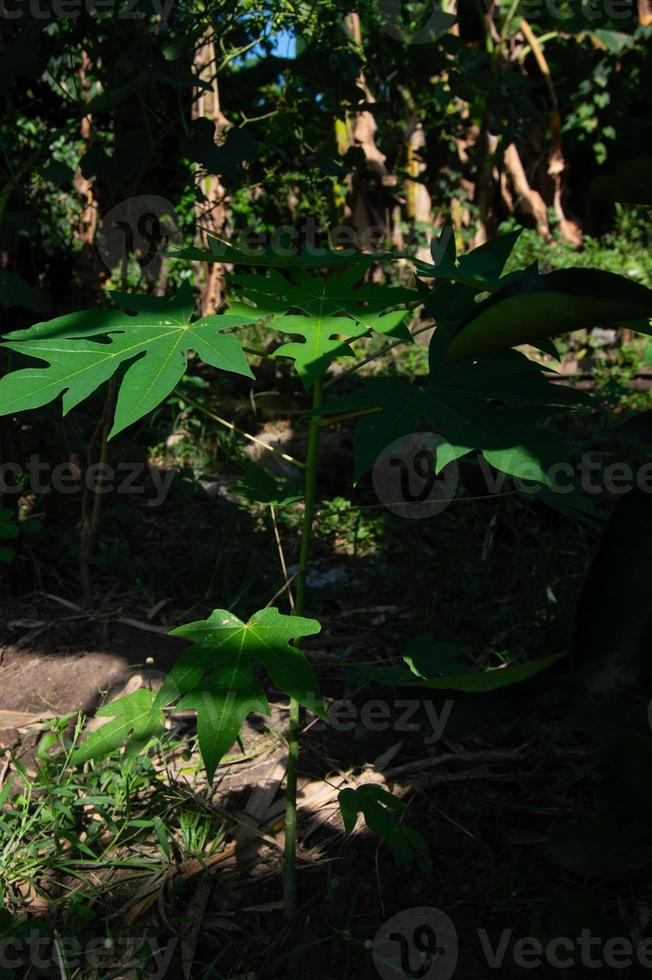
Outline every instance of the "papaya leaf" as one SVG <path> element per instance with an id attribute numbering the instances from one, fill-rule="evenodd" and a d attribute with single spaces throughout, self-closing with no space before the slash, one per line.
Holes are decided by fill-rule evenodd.
<path id="1" fill-rule="evenodd" d="M 262 664 L 274 684 L 285 693 L 323 716 L 316 676 L 307 658 L 297 647 L 290 644 L 291 640 L 316 634 L 321 625 L 313 619 L 284 615 L 272 607 L 256 612 L 246 624 L 226 610 L 215 610 L 207 620 L 186 625 L 174 630 L 171 634 L 193 641 L 193 646 L 183 652 L 154 699 L 153 710 L 158 710 L 177 701 L 179 710 L 192 709 L 197 712 L 199 746 L 209 778 L 213 776 L 218 763 L 235 739 L 246 716 L 251 711 L 268 713 L 268 704 L 256 672 L 256 665 Z"/>
<path id="2" fill-rule="evenodd" d="M 433 265 L 414 258 L 412 261 L 418 276 L 459 283 L 477 292 L 496 288 L 507 261 L 520 234 L 520 229 L 495 237 L 477 248 L 457 258 L 454 231 L 451 225 L 446 225 L 437 239 L 433 239 L 430 246 Z"/>
<path id="3" fill-rule="evenodd" d="M 318 376 L 324 372 L 334 358 L 354 355 L 344 338 L 355 339 L 372 332 L 410 342 L 411 336 L 403 322 L 408 314 L 407 309 L 383 314 L 388 308 L 405 303 L 418 304 L 421 300 L 419 292 L 400 287 L 357 285 L 365 270 L 355 266 L 334 273 L 327 277 L 311 275 L 307 270 L 292 270 L 292 280 L 273 269 L 265 276 L 249 274 L 233 276 L 234 283 L 242 289 L 248 303 L 255 303 L 255 309 L 236 300 L 227 311 L 243 316 L 271 317 L 266 324 L 269 328 L 303 336 L 304 342 L 284 344 L 276 353 L 293 359 L 305 387 L 310 388 Z M 290 310 L 302 310 L 305 316 L 290 314 Z"/>
<path id="4" fill-rule="evenodd" d="M 80 764 L 109 754 L 125 743 L 131 740 L 141 746 L 151 738 L 162 734 L 164 730 L 164 713 L 155 707 L 156 694 L 148 689 L 142 688 L 102 706 L 97 712 L 98 716 L 112 719 L 90 734 L 71 754 L 71 764 Z"/>
<path id="5" fill-rule="evenodd" d="M 518 664 L 489 668 L 478 672 L 458 669 L 455 673 L 440 676 L 437 664 L 428 665 L 421 642 L 418 670 L 415 666 L 414 656 L 403 658 L 418 679 L 417 686 L 480 693 L 496 690 L 529 679 L 547 668 L 565 656 L 564 652 L 536 660 Z"/>
<path id="6" fill-rule="evenodd" d="M 170 393 L 186 371 L 189 351 L 193 350 L 207 363 L 220 369 L 253 378 L 238 339 L 221 331 L 252 321 L 233 315 L 209 316 L 193 321 L 194 301 L 190 286 L 185 282 L 175 297 L 169 300 L 153 296 L 112 293 L 111 298 L 120 309 L 82 311 L 40 323 L 28 329 L 11 333 L 3 346 L 21 354 L 47 362 L 47 367 L 30 367 L 10 373 L 0 380 L 0 415 L 41 407 L 63 394 L 63 409 L 66 414 L 116 373 L 121 364 L 130 363 L 120 385 L 111 437 L 151 411 Z M 100 335 L 107 337 L 102 343 L 92 339 Z"/>
<path id="7" fill-rule="evenodd" d="M 247 299 L 275 313 L 286 313 L 295 308 L 309 315 L 324 316 L 345 313 L 359 321 L 363 315 L 379 314 L 390 308 L 409 303 L 418 303 L 421 299 L 418 291 L 395 286 L 368 284 L 358 285 L 365 272 L 364 268 L 354 266 L 346 269 L 337 270 L 328 277 L 310 274 L 307 270 L 293 270 L 291 279 L 272 269 L 266 276 L 243 274 L 232 277 L 232 281 L 245 292 Z"/>
<path id="8" fill-rule="evenodd" d="M 339 357 L 355 357 L 349 342 L 362 336 L 366 333 L 365 327 L 357 326 L 353 320 L 344 317 L 288 315 L 273 318 L 266 326 L 286 333 L 298 335 L 304 339 L 298 342 L 292 341 L 283 344 L 275 351 L 276 355 L 291 358 L 306 390 L 310 389 L 318 378 L 325 372 L 332 361 Z"/>
<path id="9" fill-rule="evenodd" d="M 519 664 L 513 664 L 487 668 L 480 671 L 469 671 L 460 665 L 450 673 L 439 674 L 440 665 L 428 667 L 425 652 L 426 637 L 420 637 L 421 656 L 418 669 L 414 666 L 415 660 L 413 656 L 404 657 L 407 667 L 381 668 L 366 665 L 356 666 L 356 671 L 368 680 L 391 687 L 410 687 L 440 690 L 453 690 L 470 693 L 484 693 L 496 690 L 527 680 L 551 666 L 565 656 L 565 652 Z"/>
<path id="10" fill-rule="evenodd" d="M 652 328 L 640 319 L 652 316 L 652 290 L 620 275 L 593 269 L 560 269 L 544 275 L 530 272 L 513 279 L 483 302 L 468 316 L 446 350 L 445 358 L 448 363 L 498 351 L 525 343 L 536 345 L 545 339 L 578 329 L 637 321 L 632 327 L 644 333 L 652 333 Z"/>
<path id="11" fill-rule="evenodd" d="M 444 440 L 437 452 L 436 472 L 440 472 L 443 466 L 475 449 L 480 450 L 491 465 L 506 473 L 545 484 L 550 483 L 549 471 L 554 464 L 566 459 L 567 453 L 563 438 L 541 424 L 560 405 L 593 402 L 585 393 L 548 382 L 539 366 L 517 351 L 506 351 L 502 355 L 441 367 L 415 383 L 398 378 L 371 378 L 357 392 L 325 404 L 319 413 L 333 417 L 353 411 L 362 412 L 354 434 L 355 480 L 359 480 L 374 464 L 389 445 L 399 438 L 419 431 L 424 424 Z"/>
<path id="12" fill-rule="evenodd" d="M 472 647 L 467 644 L 434 640 L 432 636 L 425 634 L 414 638 L 408 644 L 407 655 L 403 658 L 413 672 L 422 677 L 429 678 L 454 674 L 469 673 L 471 668 L 457 662 L 458 658 L 472 652 Z"/>
<path id="13" fill-rule="evenodd" d="M 300 478 L 291 480 L 275 478 L 268 470 L 252 462 L 247 464 L 243 478 L 233 487 L 234 492 L 253 502 L 276 506 L 284 506 L 302 500 L 304 495 L 304 481 Z"/>
<path id="14" fill-rule="evenodd" d="M 432 870 L 432 863 L 428 855 L 428 845 L 422 835 L 398 821 L 395 814 L 405 812 L 407 807 L 401 800 L 375 783 L 367 783 L 355 789 L 345 788 L 337 796 L 346 834 L 351 834 L 355 828 L 359 814 L 362 814 L 368 829 L 392 846 L 397 864 L 408 864 L 416 859 L 420 869 L 430 874 Z"/>

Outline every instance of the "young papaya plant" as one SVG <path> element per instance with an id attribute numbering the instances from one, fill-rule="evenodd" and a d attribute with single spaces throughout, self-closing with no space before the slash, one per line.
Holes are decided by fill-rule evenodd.
<path id="1" fill-rule="evenodd" d="M 303 638 L 319 632 L 319 622 L 305 616 L 306 588 L 315 505 L 320 432 L 325 419 L 355 417 L 355 480 L 360 479 L 395 439 L 429 424 L 443 437 L 435 460 L 437 470 L 473 451 L 479 451 L 494 469 L 518 476 L 527 465 L 527 475 L 547 490 L 549 466 L 565 457 L 564 441 L 544 425 L 550 415 L 588 401 L 587 395 L 550 382 L 539 364 L 513 347 L 525 343 L 554 352 L 553 336 L 572 329 L 624 322 L 649 333 L 652 292 L 616 275 L 578 270 L 541 276 L 534 270 L 502 275 L 516 235 L 504 235 L 458 259 L 449 228 L 432 246 L 433 265 L 415 260 L 415 289 L 364 283 L 369 267 L 390 257 L 334 251 L 277 256 L 272 250 L 243 252 L 233 245 L 210 238 L 207 253 L 195 248 L 176 253 L 179 259 L 221 262 L 265 270 L 233 276 L 234 298 L 222 314 L 195 319 L 192 291 L 187 283 L 171 300 L 142 295 L 110 294 L 115 308 L 72 313 L 8 335 L 4 346 L 47 366 L 21 368 L 0 379 L 0 415 L 36 408 L 62 396 L 65 413 L 126 366 L 117 394 L 112 436 L 147 414 L 169 395 L 184 375 L 190 350 L 214 368 L 254 378 L 236 330 L 254 322 L 286 339 L 274 354 L 291 361 L 311 398 L 307 458 L 298 464 L 302 474 L 303 523 L 292 615 L 284 615 L 271 604 L 242 622 L 229 610 L 215 610 L 207 620 L 182 626 L 173 633 L 191 641 L 159 691 L 140 690 L 105 706 L 99 713 L 110 720 L 77 747 L 72 761 L 83 764 L 125 744 L 127 752 L 141 752 L 164 725 L 165 709 L 175 706 L 196 711 L 199 749 L 210 780 L 250 711 L 268 712 L 267 699 L 256 670 L 260 666 L 289 700 L 284 881 L 285 909 L 291 920 L 296 912 L 295 862 L 300 713 L 302 705 L 325 717 L 317 676 L 301 648 Z M 357 358 L 361 340 L 376 333 L 388 341 L 374 358 L 414 338 L 405 324 L 410 312 L 420 306 L 435 329 L 429 349 L 429 373 L 413 381 L 390 376 L 369 378 L 353 394 L 324 401 L 325 386 L 357 371 L 372 358 Z M 359 814 L 394 847 L 399 860 L 416 859 L 423 868 L 429 867 L 422 841 L 391 816 L 404 805 L 378 786 L 342 792 L 340 802 L 345 828 L 351 831 Z M 244 495 L 271 507 L 297 499 L 297 487 L 250 468 L 240 484 Z M 450 664 L 444 671 L 464 690 L 490 689 L 495 683 L 516 682 L 555 661 L 554 656 L 532 668 L 477 684 L 464 669 Z M 405 671 L 420 685 L 435 687 L 442 669 L 420 648 L 407 654 Z M 327 380 L 331 364 L 342 357 L 353 363 L 348 371 Z M 560 507 L 568 513 L 586 509 L 578 491 Z M 554 492 L 543 498 L 559 507 Z"/>

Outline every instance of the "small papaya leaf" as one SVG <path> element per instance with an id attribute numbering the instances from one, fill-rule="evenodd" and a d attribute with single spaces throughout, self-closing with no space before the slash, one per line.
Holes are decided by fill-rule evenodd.
<path id="1" fill-rule="evenodd" d="M 398 864 L 408 864 L 416 859 L 422 870 L 430 872 L 433 868 L 428 853 L 428 845 L 422 835 L 399 822 L 394 814 L 406 812 L 407 807 L 401 800 L 375 783 L 367 783 L 355 789 L 345 788 L 337 796 L 346 834 L 352 833 L 361 813 L 369 830 L 390 844 L 394 852 L 395 859 Z"/>
<path id="2" fill-rule="evenodd" d="M 549 483 L 547 472 L 554 464 L 566 459 L 567 451 L 562 438 L 541 424 L 558 406 L 581 403 L 592 404 L 592 399 L 583 392 L 548 382 L 541 368 L 518 351 L 506 351 L 502 355 L 440 367 L 415 383 L 399 378 L 370 378 L 357 392 L 325 404 L 319 413 L 333 417 L 351 412 L 361 412 L 354 436 L 355 479 L 359 480 L 373 466 L 386 448 L 399 438 L 419 431 L 424 424 L 449 444 L 437 451 L 436 472 L 447 463 L 475 449 L 480 450 L 491 464 L 505 473 Z"/>
<path id="3" fill-rule="evenodd" d="M 503 274 L 507 262 L 523 230 L 520 228 L 515 230 L 496 236 L 460 257 L 459 262 L 460 269 L 465 276 L 488 286 L 495 285 Z"/>
<path id="4" fill-rule="evenodd" d="M 365 815 L 365 811 L 370 812 L 372 823 L 374 811 L 379 812 L 380 827 L 387 828 L 390 835 L 394 834 L 397 826 L 395 820 L 391 815 L 391 811 L 405 812 L 408 808 L 404 802 L 375 783 L 367 783 L 355 789 L 345 788 L 338 794 L 338 798 L 345 831 L 348 835 L 353 832 L 358 821 L 359 814 L 363 814 L 366 823 L 375 833 L 387 839 L 376 827 L 371 826 Z"/>
<path id="5" fill-rule="evenodd" d="M 432 269 L 438 271 L 438 277 L 453 277 L 457 269 L 457 263 L 455 231 L 452 223 L 447 223 L 437 238 L 431 239 L 430 250 L 433 261 Z M 428 265 L 419 260 L 419 266 Z"/>
<path id="6" fill-rule="evenodd" d="M 215 610 L 207 620 L 184 625 L 171 633 L 193 641 L 193 646 L 183 652 L 154 699 L 153 711 L 179 701 L 179 706 L 195 710 L 197 714 L 199 745 L 209 778 L 213 776 L 216 766 L 235 739 L 246 715 L 252 711 L 268 712 L 268 705 L 256 673 L 257 664 L 262 664 L 275 685 L 285 693 L 323 716 L 323 707 L 319 698 L 316 676 L 306 656 L 289 641 L 318 633 L 321 625 L 315 620 L 282 614 L 274 607 L 257 611 L 246 624 L 227 610 Z"/>
<path id="7" fill-rule="evenodd" d="M 131 739 L 135 740 L 141 748 L 150 738 L 163 734 L 165 728 L 163 712 L 155 706 L 155 693 L 144 687 L 99 708 L 97 713 L 98 717 L 107 717 L 112 719 L 87 736 L 81 744 L 72 751 L 71 758 L 72 764 L 80 764 L 109 754 Z"/>
<path id="8" fill-rule="evenodd" d="M 14 549 L 5 545 L 0 548 L 0 563 L 6 564 L 10 564 L 14 560 L 16 553 Z"/>
<path id="9" fill-rule="evenodd" d="M 243 496 L 253 502 L 276 506 L 284 506 L 303 499 L 304 487 L 302 478 L 291 480 L 275 478 L 268 470 L 252 462 L 246 465 L 244 476 L 233 488 L 234 492 Z"/>
<path id="10" fill-rule="evenodd" d="M 41 407 L 63 394 L 63 410 L 67 413 L 113 375 L 122 364 L 130 363 L 119 389 L 111 437 L 151 411 L 170 393 L 186 371 L 189 351 L 193 350 L 207 363 L 220 369 L 253 378 L 239 341 L 235 336 L 222 334 L 223 330 L 241 325 L 252 320 L 232 315 L 209 316 L 193 321 L 194 301 L 190 286 L 185 282 L 172 300 L 152 296 L 114 293 L 110 296 L 120 309 L 83 311 L 60 317 L 8 335 L 3 347 L 48 363 L 48 367 L 17 370 L 0 379 L 0 415 Z M 92 340 L 105 334 L 105 342 Z"/>
<path id="11" fill-rule="evenodd" d="M 536 345 L 545 339 L 578 329 L 639 320 L 652 315 L 652 290 L 625 277 L 595 269 L 560 269 L 544 275 L 529 273 L 516 278 L 486 299 L 462 323 L 446 352 L 445 359 L 449 363 L 498 351 L 522 344 Z M 652 329 L 644 321 L 636 324 L 636 330 L 652 334 Z"/>
<path id="12" fill-rule="evenodd" d="M 484 291 L 496 288 L 508 259 L 521 232 L 521 229 L 498 236 L 457 258 L 454 231 L 451 225 L 446 225 L 442 231 L 438 239 L 431 242 L 432 265 L 413 258 L 412 261 L 418 276 L 453 282 L 464 285 L 476 292 Z"/>

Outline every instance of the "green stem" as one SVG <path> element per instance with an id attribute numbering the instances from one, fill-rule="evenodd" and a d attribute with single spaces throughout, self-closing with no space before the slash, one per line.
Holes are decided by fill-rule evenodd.
<path id="1" fill-rule="evenodd" d="M 288 748 L 284 864 L 283 885 L 286 918 L 291 922 L 295 920 L 297 907 L 296 884 L 296 837 L 297 815 L 297 768 L 299 752 L 300 708 L 298 701 L 291 699 L 289 713 Z M 306 583 L 314 512 L 316 477 L 319 454 L 320 427 L 318 416 L 312 416 L 310 423 L 305 483 L 305 505 L 294 611 L 294 615 L 301 616 L 304 610 Z M 315 382 L 313 397 L 313 411 L 321 406 L 323 387 L 323 376 Z M 295 644 L 299 647 L 300 641 L 296 639 Z"/>

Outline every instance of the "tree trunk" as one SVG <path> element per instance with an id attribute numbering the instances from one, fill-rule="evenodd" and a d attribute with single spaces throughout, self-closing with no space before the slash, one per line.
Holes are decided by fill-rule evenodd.
<path id="1" fill-rule="evenodd" d="M 388 172 L 385 156 L 376 144 L 377 125 L 371 111 L 364 110 L 348 113 L 344 131 L 339 127 L 338 142 L 341 153 L 352 146 L 362 148 L 366 160 L 364 172 L 356 172 L 349 181 L 350 191 L 348 213 L 358 246 L 363 249 L 378 248 L 384 240 L 395 244 L 400 233 L 400 224 L 396 221 L 397 202 L 394 192 L 397 182 L 396 177 Z M 345 31 L 356 46 L 362 45 L 360 19 L 358 13 L 349 13 L 345 19 Z M 355 82 L 365 95 L 365 102 L 370 104 L 374 101 L 363 71 Z"/>
<path id="2" fill-rule="evenodd" d="M 207 118 L 215 123 L 215 135 L 220 136 L 226 133 L 229 123 L 221 111 L 218 82 L 216 75 L 216 57 L 215 46 L 212 31 L 207 34 L 197 50 L 194 61 L 195 72 L 201 79 L 210 83 L 211 91 L 202 88 L 195 90 L 192 108 L 192 119 Z M 200 187 L 204 199 L 196 202 L 196 213 L 200 243 L 205 247 L 205 233 L 220 237 L 228 234 L 229 212 L 227 197 L 219 175 L 206 174 L 201 178 Z M 224 294 L 224 267 L 217 263 L 205 263 L 200 268 L 201 289 L 199 303 L 202 315 L 210 315 L 216 312 L 222 302 Z"/>

